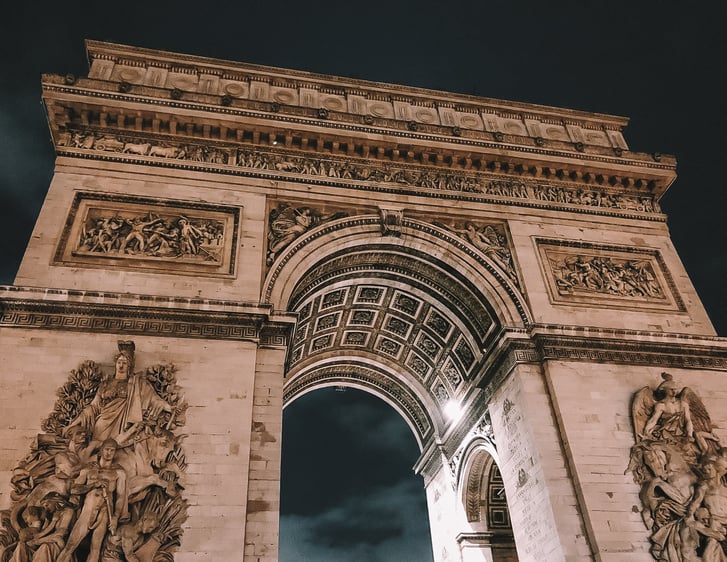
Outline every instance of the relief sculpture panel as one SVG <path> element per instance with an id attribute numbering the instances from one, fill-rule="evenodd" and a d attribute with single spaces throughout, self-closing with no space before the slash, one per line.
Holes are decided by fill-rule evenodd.
<path id="1" fill-rule="evenodd" d="M 325 222 L 348 216 L 346 212 L 337 212 L 327 213 L 307 206 L 295 207 L 287 203 L 281 203 L 269 211 L 269 227 L 267 237 L 266 265 L 271 266 L 280 252 L 296 239 L 311 229 Z"/>
<path id="2" fill-rule="evenodd" d="M 239 226 L 239 212 L 233 208 L 208 205 L 181 206 L 162 201 L 127 197 L 102 198 L 89 194 L 77 194 L 61 242 L 56 253 L 56 262 L 101 266 L 112 263 L 122 267 L 152 269 L 176 272 L 222 275 L 234 273 L 235 240 Z"/>
<path id="3" fill-rule="evenodd" d="M 625 472 L 631 472 L 635 483 L 640 485 L 641 514 L 644 523 L 650 534 L 651 552 L 656 560 L 667 562 L 722 562 L 727 559 L 727 486 L 724 481 L 727 474 L 727 452 L 714 432 L 710 416 L 698 395 L 690 388 L 679 385 L 669 373 L 662 373 L 662 381 L 655 390 L 647 386 L 635 393 L 632 403 L 632 414 L 636 444 L 631 448 L 630 463 Z"/>
<path id="4" fill-rule="evenodd" d="M 170 562 L 182 536 L 182 526 L 187 516 L 187 502 L 181 496 L 186 461 L 177 429 L 184 425 L 187 403 L 180 394 L 173 365 L 156 365 L 135 372 L 135 346 L 133 341 L 120 341 L 111 371 L 90 360 L 82 363 L 59 390 L 54 410 L 42 423 L 42 429 L 29 453 L 17 466 L 12 475 L 12 509 L 0 512 L 0 559 L 4 562 L 91 562 L 121 560 L 152 562 Z"/>
<path id="5" fill-rule="evenodd" d="M 536 239 L 540 259 L 552 303 L 561 304 L 649 309 L 669 311 L 685 311 L 684 305 L 659 250 L 603 245 L 575 241 Z"/>
<path id="6" fill-rule="evenodd" d="M 255 146 L 239 148 L 233 144 L 200 144 L 162 139 L 101 135 L 93 131 L 65 130 L 59 136 L 57 144 L 61 151 L 66 150 L 103 153 L 104 158 L 141 159 L 145 162 L 173 166 L 178 161 L 215 166 L 224 166 L 227 174 L 232 171 L 268 177 L 291 176 L 346 185 L 361 188 L 360 182 L 365 182 L 367 189 L 379 188 L 397 191 L 410 189 L 450 192 L 452 196 L 482 197 L 500 199 L 506 203 L 575 208 L 589 208 L 590 212 L 613 214 L 631 213 L 652 214 L 660 213 L 660 209 L 653 196 L 638 192 L 622 193 L 609 186 L 565 183 L 556 178 L 527 179 L 483 171 L 453 169 L 425 164 L 399 164 L 363 158 L 320 157 L 295 151 L 276 150 L 267 151 Z"/>

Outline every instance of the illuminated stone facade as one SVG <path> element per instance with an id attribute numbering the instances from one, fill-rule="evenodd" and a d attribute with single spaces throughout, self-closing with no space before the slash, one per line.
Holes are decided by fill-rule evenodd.
<path id="1" fill-rule="evenodd" d="M 182 479 L 186 514 L 174 560 L 277 560 L 281 423 L 282 407 L 310 389 L 343 384 L 365 389 L 389 402 L 407 421 L 422 450 L 416 469 L 425 479 L 435 561 L 516 560 L 530 561 L 591 560 L 615 562 L 651 560 L 654 541 L 641 516 L 640 488 L 626 470 L 634 443 L 631 396 L 667 370 L 699 392 L 719 438 L 726 439 L 727 345 L 715 332 L 671 243 L 658 200 L 675 178 L 675 161 L 671 156 L 630 152 L 623 136 L 624 118 L 249 65 L 88 41 L 89 76 L 43 76 L 43 94 L 57 156 L 54 178 L 13 287 L 0 287 L 3 429 L 0 435 L 0 509 L 19 505 L 18 469 L 57 401 L 56 391 L 84 361 L 94 361 L 102 372 L 113 373 L 112 356 L 118 340 L 135 342 L 137 368 L 174 365 L 174 380 L 184 398 L 184 470 L 166 480 Z M 167 395 L 164 429 L 180 427 L 181 397 Z M 68 414 L 56 432 L 61 447 L 76 414 Z M 137 509 L 129 524 L 148 541 Z"/>

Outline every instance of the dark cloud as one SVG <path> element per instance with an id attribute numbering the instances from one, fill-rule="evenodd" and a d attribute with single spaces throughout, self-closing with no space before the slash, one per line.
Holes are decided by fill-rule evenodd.
<path id="1" fill-rule="evenodd" d="M 426 519 L 416 516 L 422 508 L 423 490 L 421 484 L 413 479 L 406 479 L 395 484 L 377 489 L 362 497 L 345 499 L 341 504 L 315 515 L 304 516 L 281 514 L 280 562 L 298 562 L 304 560 L 320 562 L 337 561 L 408 561 L 425 562 L 432 559 L 429 530 Z"/>
<path id="2" fill-rule="evenodd" d="M 282 501 L 281 512 L 300 515 L 319 514 L 351 498 L 361 498 L 383 487 L 390 486 L 407 478 L 416 479 L 423 493 L 421 478 L 413 475 L 412 468 L 419 455 L 418 447 L 411 431 L 399 414 L 384 402 L 361 391 L 351 389 L 341 392 L 328 388 L 304 395 L 287 406 L 284 412 Z"/>

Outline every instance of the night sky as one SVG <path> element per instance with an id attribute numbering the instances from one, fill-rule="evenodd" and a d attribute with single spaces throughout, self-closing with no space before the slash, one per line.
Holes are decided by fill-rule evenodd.
<path id="1" fill-rule="evenodd" d="M 86 75 L 84 38 L 280 67 L 626 116 L 632 120 L 624 135 L 632 150 L 676 154 L 679 177 L 662 200 L 674 243 L 719 334 L 727 336 L 727 310 L 722 293 L 727 270 L 725 223 L 727 192 L 724 179 L 727 86 L 727 2 L 716 0 L 696 3 L 647 1 L 555 1 L 347 2 L 317 1 L 281 3 L 196 1 L 126 2 L 14 2 L 3 8 L 1 30 L 0 121 L 0 283 L 11 284 L 52 175 L 53 153 L 41 102 L 40 73 Z M 359 392 L 325 390 L 303 396 L 285 410 L 281 550 L 281 561 L 426 561 L 430 557 L 423 487 L 411 469 L 419 454 L 412 434 L 401 418 L 385 403 Z"/>

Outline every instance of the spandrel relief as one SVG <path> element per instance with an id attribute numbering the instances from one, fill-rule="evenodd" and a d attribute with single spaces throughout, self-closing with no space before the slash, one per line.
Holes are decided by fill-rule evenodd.
<path id="1" fill-rule="evenodd" d="M 267 244 L 266 266 L 272 265 L 279 253 L 288 246 L 296 239 L 313 228 L 325 222 L 348 216 L 346 212 L 333 212 L 327 213 L 309 206 L 295 207 L 286 203 L 281 203 L 269 212 L 269 225 L 267 237 L 268 245 Z"/>
<path id="2" fill-rule="evenodd" d="M 161 269 L 173 272 L 195 272 L 211 274 L 231 274 L 234 270 L 234 240 L 237 234 L 239 213 L 233 209 L 209 205 L 183 207 L 156 200 L 126 197 L 106 198 L 96 197 L 92 194 L 78 194 L 56 255 L 56 261 L 101 266 L 105 264 L 132 268 Z"/>
<path id="3" fill-rule="evenodd" d="M 642 308 L 659 310 L 684 311 L 684 306 L 659 251 L 651 249 L 601 245 L 575 241 L 536 239 L 542 265 L 552 301 L 556 303 L 627 308 Z"/>
<path id="4" fill-rule="evenodd" d="M 185 424 L 186 402 L 180 394 L 173 365 L 156 365 L 135 371 L 135 347 L 132 341 L 120 341 L 112 369 L 106 369 L 92 361 L 86 361 L 70 374 L 68 380 L 59 390 L 54 410 L 42 424 L 42 430 L 28 455 L 18 464 L 12 475 L 11 510 L 1 512 L 0 541 L 0 559 L 4 562 L 91 562 L 119 560 L 170 561 L 180 543 L 183 523 L 187 516 L 187 502 L 182 498 L 184 474 L 186 463 L 179 429 Z"/>
<path id="5" fill-rule="evenodd" d="M 663 373 L 661 383 L 654 389 L 647 386 L 635 393 L 632 403 L 632 418 L 636 443 L 631 449 L 629 465 L 625 472 L 631 472 L 635 483 L 640 485 L 641 515 L 649 534 L 652 554 L 656 560 L 667 562 L 722 562 L 727 559 L 727 483 L 727 452 L 714 432 L 710 417 L 700 398 L 691 388 L 680 386 L 669 373 Z"/>
<path id="6" fill-rule="evenodd" d="M 455 233 L 461 238 L 488 257 L 493 262 L 513 281 L 518 285 L 518 281 L 509 244 L 504 225 L 496 223 L 476 223 L 467 221 L 462 223 L 443 224 L 435 223 Z"/>

